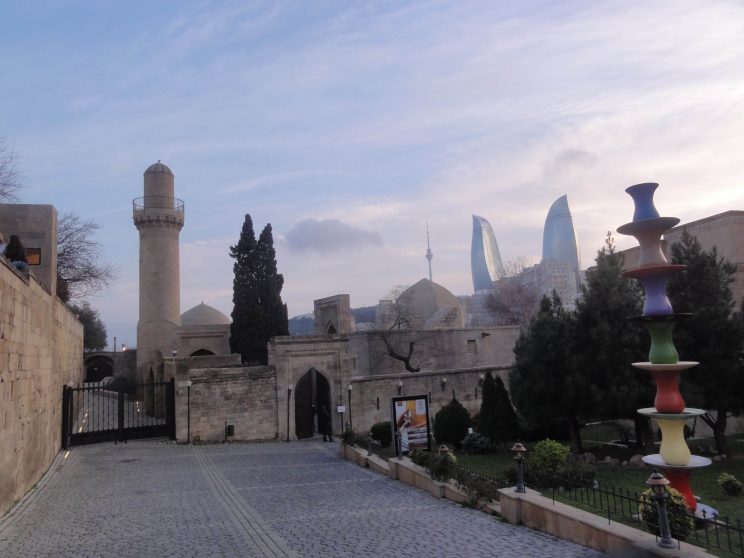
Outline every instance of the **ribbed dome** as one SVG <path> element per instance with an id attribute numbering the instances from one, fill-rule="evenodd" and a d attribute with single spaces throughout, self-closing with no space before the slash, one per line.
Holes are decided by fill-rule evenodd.
<path id="1" fill-rule="evenodd" d="M 227 325 L 232 322 L 227 316 L 218 310 L 212 307 L 202 303 L 188 310 L 181 315 L 181 326 Z"/>
<path id="2" fill-rule="evenodd" d="M 170 168 L 166 165 L 159 161 L 153 164 L 148 167 L 144 173 L 145 175 L 150 174 L 167 174 L 171 176 L 174 176 Z"/>

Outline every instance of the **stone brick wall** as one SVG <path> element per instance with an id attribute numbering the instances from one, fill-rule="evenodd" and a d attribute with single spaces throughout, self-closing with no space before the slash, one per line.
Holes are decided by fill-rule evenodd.
<path id="1" fill-rule="evenodd" d="M 83 381 L 83 327 L 70 310 L 36 280 L 19 274 L 0 257 L 0 515 L 6 511 L 36 483 L 48 468 L 61 446 L 61 430 L 62 386 L 68 383 L 76 384 Z"/>
<path id="2" fill-rule="evenodd" d="M 514 326 L 459 329 L 422 331 L 415 333 L 415 349 L 411 361 L 414 366 L 420 367 L 422 372 L 512 364 L 514 360 L 513 348 L 520 332 L 519 327 Z M 352 358 L 352 377 L 372 375 L 406 374 L 404 363 L 389 357 L 380 332 L 370 331 L 358 333 L 349 336 L 349 353 Z M 404 330 L 385 332 L 391 343 L 399 353 L 405 354 L 412 334 Z"/>
<path id="3" fill-rule="evenodd" d="M 277 439 L 277 400 L 276 375 L 273 368 L 265 366 L 222 368 L 189 369 L 184 365 L 178 367 L 176 378 L 175 406 L 176 414 L 176 437 L 178 442 L 188 441 L 189 409 L 192 441 L 211 442 L 224 441 L 225 423 L 235 425 L 235 435 L 230 440 L 262 440 Z M 191 381 L 189 406 L 189 381 Z M 166 376 L 170 375 L 167 368 Z"/>
<path id="4" fill-rule="evenodd" d="M 389 421 L 391 416 L 391 399 L 400 395 L 430 395 L 429 409 L 431 418 L 455 396 L 472 415 L 479 413 L 482 397 L 479 379 L 490 370 L 494 376 L 499 375 L 507 386 L 510 366 L 491 366 L 478 368 L 442 370 L 436 372 L 397 374 L 364 378 L 352 378 L 352 400 L 351 409 L 353 430 L 358 431 L 365 431 L 378 422 Z M 399 392 L 398 388 L 399 382 L 403 382 Z M 344 419 L 348 422 L 348 416 Z"/>

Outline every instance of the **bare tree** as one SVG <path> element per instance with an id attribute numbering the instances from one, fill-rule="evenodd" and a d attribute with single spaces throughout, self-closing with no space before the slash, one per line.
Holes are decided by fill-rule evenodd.
<path id="1" fill-rule="evenodd" d="M 531 262 L 523 256 L 505 263 L 504 268 L 504 274 L 501 279 L 494 283 L 494 290 L 488 298 L 486 304 L 499 325 L 517 325 L 525 326 L 537 311 L 541 297 L 541 292 L 536 278 L 529 273 Z"/>
<path id="2" fill-rule="evenodd" d="M 20 177 L 17 167 L 17 154 L 4 140 L 0 139 L 0 201 L 13 202 L 18 201 L 18 193 L 22 188 Z"/>
<path id="3" fill-rule="evenodd" d="M 82 220 L 78 215 L 71 213 L 64 213 L 58 221 L 57 256 L 57 294 L 64 301 L 75 298 L 82 298 L 99 291 L 106 287 L 115 277 L 115 269 L 113 265 L 103 259 L 102 252 L 102 245 L 93 238 L 94 234 L 101 229 L 100 225 L 91 220 Z"/>
<path id="4" fill-rule="evenodd" d="M 407 372 L 419 372 L 421 367 L 413 363 L 415 349 L 439 334 L 439 331 L 426 329 L 420 317 L 416 315 L 410 301 L 401 295 L 407 290 L 407 286 L 399 285 L 394 287 L 380 306 L 380 311 L 376 317 L 376 325 L 379 335 L 385 346 L 387 356 L 402 362 Z"/>

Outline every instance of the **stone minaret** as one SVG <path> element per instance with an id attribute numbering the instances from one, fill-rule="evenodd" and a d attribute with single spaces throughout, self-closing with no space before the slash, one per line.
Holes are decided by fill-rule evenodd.
<path id="1" fill-rule="evenodd" d="M 139 382 L 147 381 L 151 370 L 158 381 L 162 358 L 171 358 L 171 351 L 178 348 L 176 330 L 180 325 L 179 237 L 184 221 L 184 203 L 174 197 L 174 175 L 166 165 L 159 162 L 148 167 L 144 174 L 144 197 L 133 200 L 133 219 L 140 236 L 139 267 L 139 319 L 137 329 L 137 377 Z"/>

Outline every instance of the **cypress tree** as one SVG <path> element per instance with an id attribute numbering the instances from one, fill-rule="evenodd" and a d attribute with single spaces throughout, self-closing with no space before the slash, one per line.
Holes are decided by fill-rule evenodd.
<path id="1" fill-rule="evenodd" d="M 272 336 L 288 334 L 287 308 L 281 301 L 280 293 L 283 285 L 283 276 L 277 270 L 271 225 L 266 225 L 257 242 L 250 215 L 246 214 L 238 244 L 230 247 L 230 255 L 234 260 L 233 307 L 230 341 L 230 348 L 233 353 L 240 353 L 243 363 L 267 363 L 267 343 Z"/>
<path id="2" fill-rule="evenodd" d="M 508 441 L 518 439 L 518 426 L 517 417 L 506 389 L 503 382 L 498 375 L 495 380 L 490 371 L 486 374 L 483 385 L 482 401 L 478 418 L 478 425 L 480 433 L 489 439 L 494 446 L 503 444 Z"/>

